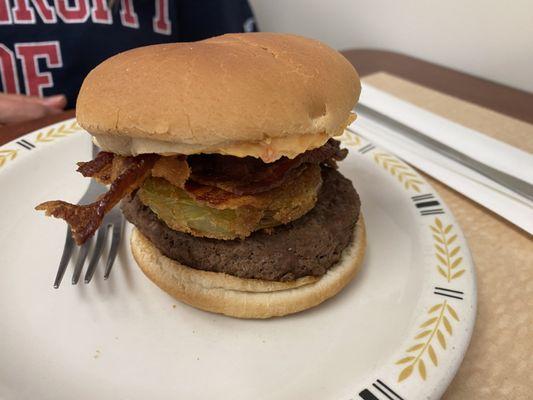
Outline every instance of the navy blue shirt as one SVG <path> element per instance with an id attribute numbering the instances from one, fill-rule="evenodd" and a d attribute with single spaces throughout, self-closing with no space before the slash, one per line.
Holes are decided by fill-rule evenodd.
<path id="1" fill-rule="evenodd" d="M 18 0 L 0 0 L 0 91 L 6 93 L 17 93 L 38 96 L 49 96 L 55 94 L 66 94 L 68 103 L 67 107 L 74 107 L 77 94 L 85 75 L 100 62 L 113 55 L 132 48 L 151 44 L 182 41 L 194 41 L 225 33 L 255 31 L 255 25 L 252 12 L 247 0 L 117 0 L 110 7 L 107 0 L 42 0 L 38 1 Z"/>

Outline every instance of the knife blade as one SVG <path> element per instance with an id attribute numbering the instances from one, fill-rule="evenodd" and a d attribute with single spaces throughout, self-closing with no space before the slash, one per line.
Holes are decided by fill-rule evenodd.
<path id="1" fill-rule="evenodd" d="M 533 186 L 527 182 L 491 167 L 449 146 L 423 134 L 416 130 L 403 124 L 388 116 L 359 103 L 355 112 L 360 112 L 372 119 L 377 120 L 388 128 L 391 129 L 418 144 L 428 148 L 471 169 L 516 193 L 532 201 L 533 201 Z M 348 127 L 349 131 L 356 133 L 352 128 Z"/>

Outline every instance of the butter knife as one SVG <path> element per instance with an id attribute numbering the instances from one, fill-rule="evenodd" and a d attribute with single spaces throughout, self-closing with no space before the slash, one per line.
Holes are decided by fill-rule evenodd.
<path id="1" fill-rule="evenodd" d="M 527 182 L 491 167 L 463 153 L 424 134 L 366 106 L 358 103 L 356 112 L 376 121 L 390 129 L 415 142 L 432 150 L 469 168 L 503 186 L 521 196 L 533 201 L 533 186 Z M 357 134 L 352 128 L 348 127 L 347 130 Z"/>

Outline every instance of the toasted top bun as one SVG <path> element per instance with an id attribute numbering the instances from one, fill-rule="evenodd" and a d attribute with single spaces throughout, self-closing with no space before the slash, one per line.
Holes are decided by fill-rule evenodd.
<path id="1" fill-rule="evenodd" d="M 105 150 L 125 155 L 134 155 L 144 153 L 176 154 L 213 153 L 259 157 L 268 163 L 282 156 L 294 157 L 307 150 L 321 146 L 332 136 L 340 135 L 354 116 L 350 113 L 359 98 L 360 82 L 356 70 L 340 53 L 318 41 L 294 35 L 269 33 L 226 34 L 199 42 L 163 44 L 143 47 L 124 52 L 108 59 L 91 71 L 84 81 L 77 100 L 76 115 L 80 125 L 95 136 L 97 143 Z"/>

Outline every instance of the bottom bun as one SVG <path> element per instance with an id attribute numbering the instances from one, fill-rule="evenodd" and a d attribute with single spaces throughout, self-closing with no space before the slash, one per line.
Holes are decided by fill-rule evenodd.
<path id="1" fill-rule="evenodd" d="M 365 224 L 361 215 L 356 225 L 352 241 L 344 251 L 339 262 L 328 270 L 321 278 L 303 277 L 293 284 L 239 278 L 222 273 L 199 270 L 184 265 L 163 255 L 150 241 L 135 228 L 132 235 L 131 244 L 133 256 L 145 275 L 163 290 L 180 301 L 203 310 L 239 318 L 267 318 L 295 313 L 316 306 L 339 292 L 354 277 L 363 261 L 366 244 Z"/>

